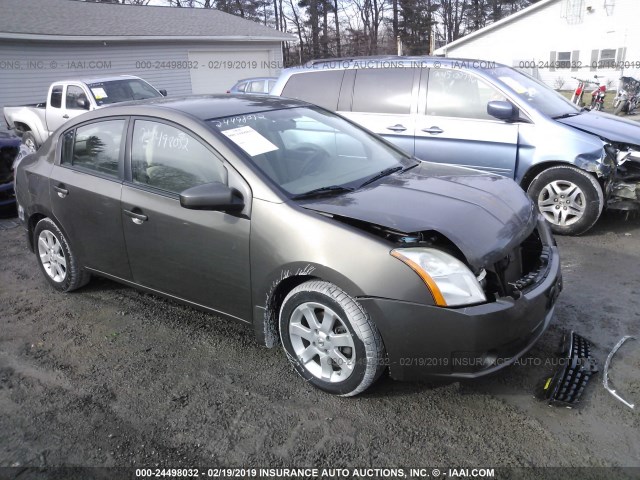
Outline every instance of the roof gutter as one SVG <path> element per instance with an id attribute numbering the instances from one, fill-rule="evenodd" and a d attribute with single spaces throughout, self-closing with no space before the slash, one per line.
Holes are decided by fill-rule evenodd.
<path id="1" fill-rule="evenodd" d="M 0 40 L 52 41 L 75 42 L 81 41 L 86 42 L 164 42 L 169 41 L 192 42 L 213 41 L 220 42 L 224 41 L 243 42 L 264 42 L 297 41 L 296 37 L 292 35 L 271 36 L 249 35 L 217 36 L 173 36 L 169 35 L 157 36 L 134 36 L 130 35 L 120 36 L 105 36 L 40 34 L 33 34 L 11 33 L 4 32 L 0 34 Z"/>

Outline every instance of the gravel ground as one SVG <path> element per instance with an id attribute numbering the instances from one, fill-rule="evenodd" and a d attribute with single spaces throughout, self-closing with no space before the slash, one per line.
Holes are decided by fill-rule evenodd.
<path id="1" fill-rule="evenodd" d="M 103 279 L 96 279 L 78 292 L 61 295 L 48 286 L 26 246 L 22 229 L 8 220 L 0 221 L 0 448 L 0 467 L 77 465 L 84 466 L 188 467 L 199 466 L 347 467 L 432 466 L 459 467 L 529 467 L 533 466 L 580 467 L 640 467 L 640 418 L 637 411 L 624 406 L 603 389 L 601 372 L 589 385 L 579 409 L 551 407 L 534 396 L 544 378 L 553 373 L 552 361 L 564 329 L 573 329 L 592 341 L 601 368 L 609 351 L 624 334 L 640 336 L 640 220 L 608 214 L 588 235 L 578 238 L 559 238 L 565 282 L 553 325 L 524 361 L 491 377 L 471 382 L 442 384 L 397 383 L 385 377 L 365 394 L 349 399 L 331 397 L 304 383 L 290 368 L 282 350 L 261 348 L 252 338 L 249 329 Z M 628 399 L 640 402 L 640 342 L 630 341 L 622 348 L 611 370 L 612 380 Z"/>

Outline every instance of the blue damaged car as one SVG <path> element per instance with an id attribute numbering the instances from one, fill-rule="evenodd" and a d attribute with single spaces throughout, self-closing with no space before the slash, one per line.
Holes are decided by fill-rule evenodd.
<path id="1" fill-rule="evenodd" d="M 640 127 L 638 123 L 601 112 L 592 112 L 578 107 L 541 82 L 512 68 L 492 62 L 434 57 L 397 57 L 393 56 L 321 60 L 284 70 L 270 94 L 304 100 L 337 112 L 389 140 L 422 160 L 467 166 L 512 178 L 528 193 L 556 233 L 577 235 L 586 232 L 594 225 L 604 208 L 624 210 L 638 209 L 640 205 Z"/>

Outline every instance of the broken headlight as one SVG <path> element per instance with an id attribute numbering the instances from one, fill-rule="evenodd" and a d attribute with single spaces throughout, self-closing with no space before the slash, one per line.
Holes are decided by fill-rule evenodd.
<path id="1" fill-rule="evenodd" d="M 418 247 L 394 249 L 389 253 L 403 262 L 417 273 L 430 290 L 436 304 L 440 306 L 460 306 L 485 302 L 486 298 L 482 288 L 477 278 L 465 264 L 451 255 L 440 250 L 431 248 Z"/>

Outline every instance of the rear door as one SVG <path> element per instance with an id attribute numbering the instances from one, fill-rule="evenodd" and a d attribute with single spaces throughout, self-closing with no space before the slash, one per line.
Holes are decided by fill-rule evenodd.
<path id="1" fill-rule="evenodd" d="M 346 111 L 340 111 L 341 114 L 392 142 L 410 154 L 414 154 L 414 142 L 415 120 L 418 86 L 417 78 L 420 70 L 416 68 L 373 68 L 355 70 L 351 100 L 351 108 Z M 343 86 L 343 90 L 350 86 L 345 82 Z"/>
<path id="2" fill-rule="evenodd" d="M 223 159 L 203 141 L 180 126 L 151 118 L 137 118 L 133 124 L 130 147 L 131 167 L 123 189 L 121 214 L 130 264 L 135 282 L 152 289 L 204 306 L 244 321 L 251 318 L 249 241 L 250 223 L 248 218 L 216 211 L 192 210 L 180 207 L 179 193 L 193 186 L 214 182 L 228 183 L 229 175 Z M 250 202 L 246 194 L 245 201 Z"/>
<path id="3" fill-rule="evenodd" d="M 508 100 L 498 90 L 483 79 L 470 72 L 462 70 L 442 68 L 438 69 L 432 68 L 423 72 L 419 108 L 415 131 L 415 153 L 418 158 L 436 162 L 464 165 L 513 178 L 516 164 L 518 145 L 518 123 L 509 123 L 487 115 L 487 102 L 494 100 Z"/>
<path id="4" fill-rule="evenodd" d="M 131 278 L 122 229 L 120 201 L 122 186 L 124 144 L 127 120 L 123 118 L 111 118 L 80 125 L 62 134 L 59 141 L 60 163 L 54 165 L 50 178 L 50 195 L 54 215 L 69 239 L 83 266 L 125 279 Z"/>

